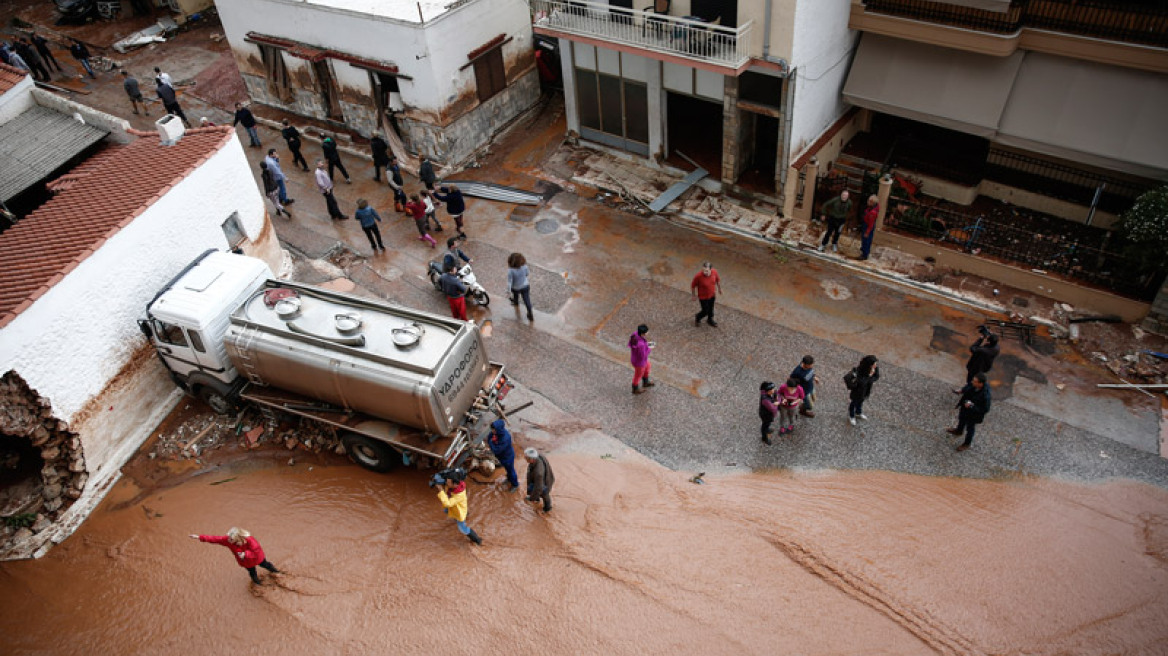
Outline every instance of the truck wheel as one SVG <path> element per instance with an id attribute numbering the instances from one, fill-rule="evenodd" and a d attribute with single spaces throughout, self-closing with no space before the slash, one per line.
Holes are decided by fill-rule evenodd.
<path id="1" fill-rule="evenodd" d="M 383 442 L 361 435 L 353 433 L 345 433 L 342 437 L 342 442 L 351 459 L 361 466 L 372 471 L 382 473 L 392 470 L 401 460 L 401 456 L 392 448 Z"/>
<path id="2" fill-rule="evenodd" d="M 440 275 L 432 269 L 429 273 L 429 278 L 432 284 L 437 291 L 442 291 L 440 279 Z"/>
<path id="3" fill-rule="evenodd" d="M 204 386 L 200 388 L 197 393 L 198 398 L 201 400 L 215 412 L 220 415 L 229 415 L 235 410 L 235 404 L 222 394 L 213 388 Z"/>
<path id="4" fill-rule="evenodd" d="M 474 300 L 476 301 L 479 306 L 485 307 L 489 306 L 490 300 L 489 294 L 485 291 L 477 291 L 473 293 Z"/>

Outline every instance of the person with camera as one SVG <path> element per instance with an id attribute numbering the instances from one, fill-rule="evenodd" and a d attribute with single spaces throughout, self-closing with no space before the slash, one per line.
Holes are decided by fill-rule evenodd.
<path id="1" fill-rule="evenodd" d="M 430 481 L 430 486 L 439 488 L 437 495 L 444 508 L 444 512 L 455 521 L 458 531 L 474 543 L 481 546 L 482 541 L 475 531 L 467 525 L 468 506 L 465 471 L 460 468 L 452 468 L 436 473 Z"/>
<path id="2" fill-rule="evenodd" d="M 980 336 L 969 349 L 971 355 L 966 365 L 967 373 L 966 383 L 969 384 L 977 374 L 986 374 L 991 370 L 995 359 L 1000 354 L 999 340 L 998 336 L 990 332 L 986 325 L 980 325 L 978 331 Z M 960 389 L 953 389 L 954 393 L 961 393 Z"/>
<path id="3" fill-rule="evenodd" d="M 526 476 L 527 488 L 527 501 L 532 502 L 542 501 L 544 513 L 550 512 L 552 506 L 550 494 L 555 478 L 548 460 L 534 448 L 527 448 L 524 452 L 528 467 Z"/>
<path id="4" fill-rule="evenodd" d="M 965 434 L 965 441 L 955 449 L 960 453 L 969 449 L 972 443 L 977 424 L 981 424 L 991 405 L 991 396 L 984 372 L 973 375 L 970 382 L 961 391 L 961 397 L 956 406 L 959 410 L 957 427 L 948 429 L 949 434 L 958 435 Z"/>

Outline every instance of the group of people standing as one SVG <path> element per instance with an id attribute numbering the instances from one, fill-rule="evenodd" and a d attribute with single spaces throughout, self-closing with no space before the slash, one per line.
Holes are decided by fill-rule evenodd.
<path id="1" fill-rule="evenodd" d="M 33 31 L 28 37 L 19 37 L 10 42 L 0 43 L 0 60 L 4 63 L 27 72 L 37 81 L 46 82 L 51 81 L 51 72 L 64 73 L 63 69 L 54 56 L 46 38 Z M 78 41 L 74 40 L 70 50 L 73 55 L 91 76 L 95 77 L 88 61 L 89 56 L 88 49 Z"/>
<path id="2" fill-rule="evenodd" d="M 826 222 L 827 227 L 817 250 L 823 253 L 830 242 L 832 253 L 838 252 L 839 239 L 848 218 L 852 215 L 853 207 L 849 191 L 843 190 L 840 195 L 823 203 L 821 210 L 821 220 Z M 860 261 L 869 259 L 880 209 L 877 195 L 870 195 L 861 218 L 861 240 Z"/>

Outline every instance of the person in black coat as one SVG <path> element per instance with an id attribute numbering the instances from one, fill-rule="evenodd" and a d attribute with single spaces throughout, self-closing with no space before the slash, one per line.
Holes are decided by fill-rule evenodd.
<path id="1" fill-rule="evenodd" d="M 48 41 L 42 36 L 34 32 L 31 35 L 31 41 L 47 67 L 51 70 L 55 67 L 57 72 L 62 72 L 63 70 L 61 66 L 57 61 L 51 51 Z"/>
<path id="2" fill-rule="evenodd" d="M 961 396 L 957 404 L 958 412 L 958 425 L 954 428 L 948 429 L 949 434 L 958 435 L 965 434 L 965 441 L 955 449 L 959 452 L 967 450 L 971 446 L 977 425 L 983 421 L 991 406 L 991 396 L 984 373 L 978 373 L 972 376 L 971 382 L 961 390 Z"/>
<path id="3" fill-rule="evenodd" d="M 989 332 L 985 326 L 979 326 L 978 330 L 981 335 L 969 349 L 971 354 L 966 366 L 967 372 L 967 384 L 971 382 L 976 374 L 989 372 L 992 368 L 993 362 L 1000 353 L 999 340 L 998 336 Z"/>
<path id="4" fill-rule="evenodd" d="M 330 179 L 335 179 L 334 172 L 338 168 L 344 177 L 347 184 L 351 184 L 351 179 L 340 158 L 337 145 L 335 141 L 332 137 L 325 137 L 322 141 L 322 149 L 325 160 L 328 164 L 328 172 Z"/>
<path id="5" fill-rule="evenodd" d="M 419 179 L 425 186 L 428 191 L 433 191 L 436 180 L 435 172 L 432 164 L 428 157 L 423 154 L 419 168 Z"/>
<path id="6" fill-rule="evenodd" d="M 873 355 L 867 355 L 860 362 L 858 366 L 845 375 L 845 383 L 849 391 L 850 402 L 848 412 L 850 425 L 856 426 L 856 419 L 867 420 L 868 418 L 863 412 L 863 403 L 867 400 L 871 393 L 873 385 L 881 376 L 877 364 L 877 358 Z"/>
<path id="7" fill-rule="evenodd" d="M 309 169 L 307 163 L 300 151 L 302 141 L 298 129 L 291 125 L 288 119 L 284 119 L 282 122 L 283 127 L 281 131 L 281 135 L 285 140 L 293 156 L 293 166 L 300 165 L 306 173 Z"/>
<path id="8" fill-rule="evenodd" d="M 388 167 L 390 161 L 388 152 L 389 148 L 388 144 L 379 134 L 375 134 L 370 141 L 370 146 L 375 172 L 374 180 L 380 183 L 381 177 L 381 170 Z"/>
<path id="9" fill-rule="evenodd" d="M 251 147 L 261 147 L 262 145 L 258 135 L 257 122 L 250 110 L 240 103 L 236 103 L 234 117 L 233 126 L 242 124 L 246 131 L 249 137 Z"/>

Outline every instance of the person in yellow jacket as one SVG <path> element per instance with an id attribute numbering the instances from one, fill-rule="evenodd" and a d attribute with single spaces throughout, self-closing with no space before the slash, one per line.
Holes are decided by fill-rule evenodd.
<path id="1" fill-rule="evenodd" d="M 465 480 L 459 480 L 454 476 L 446 476 L 443 481 L 441 488 L 437 491 L 437 495 L 444 508 L 444 511 L 451 519 L 455 520 L 458 530 L 476 545 L 481 545 L 482 541 L 475 531 L 466 524 L 468 509 L 467 493 Z"/>

